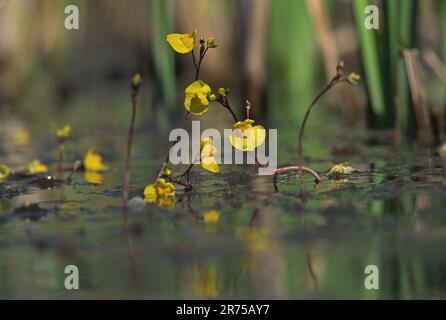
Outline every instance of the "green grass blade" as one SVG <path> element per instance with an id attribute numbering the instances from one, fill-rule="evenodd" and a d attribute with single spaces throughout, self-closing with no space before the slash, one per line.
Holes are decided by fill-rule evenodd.
<path id="1" fill-rule="evenodd" d="M 353 12 L 356 23 L 357 30 L 365 74 L 370 100 L 373 112 L 378 118 L 379 125 L 380 123 L 381 125 L 386 115 L 386 100 L 382 84 L 382 78 L 378 45 L 376 37 L 376 30 L 369 30 L 365 28 L 364 23 L 366 16 L 364 12 L 365 8 L 373 2 L 366 0 L 352 0 Z"/>
<path id="2" fill-rule="evenodd" d="M 150 18 L 151 30 L 150 34 L 152 55 L 153 59 L 153 66 L 155 70 L 156 81 L 159 85 L 159 94 L 158 98 L 163 105 L 163 110 L 171 110 L 174 106 L 176 93 L 175 76 L 175 71 L 174 54 L 165 39 L 167 34 L 174 32 L 174 5 L 172 0 L 150 0 Z"/>

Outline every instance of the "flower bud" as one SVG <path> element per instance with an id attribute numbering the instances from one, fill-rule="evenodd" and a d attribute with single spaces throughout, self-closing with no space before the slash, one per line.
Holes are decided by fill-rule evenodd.
<path id="1" fill-rule="evenodd" d="M 214 37 L 210 37 L 207 41 L 207 47 L 212 48 L 216 48 L 219 46 L 216 43 L 216 38 Z"/>
<path id="2" fill-rule="evenodd" d="M 140 85 L 141 85 L 142 81 L 141 75 L 138 73 L 134 75 L 131 80 L 131 86 L 133 90 L 139 89 Z"/>
<path id="3" fill-rule="evenodd" d="M 350 84 L 355 85 L 357 84 L 357 80 L 358 82 L 361 78 L 362 77 L 358 74 L 353 72 L 354 73 L 350 73 L 347 79 Z"/>

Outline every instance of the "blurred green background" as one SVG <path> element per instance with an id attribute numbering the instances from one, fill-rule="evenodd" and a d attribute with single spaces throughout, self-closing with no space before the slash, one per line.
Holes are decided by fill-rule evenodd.
<path id="1" fill-rule="evenodd" d="M 209 54 L 204 65 L 202 76 L 213 87 L 231 87 L 235 101 L 242 106 L 245 98 L 252 101 L 255 115 L 273 122 L 285 118 L 296 125 L 309 102 L 319 88 L 333 75 L 337 61 L 343 58 L 349 71 L 356 70 L 364 76 L 361 86 L 353 89 L 338 88 L 328 101 L 331 108 L 326 111 L 338 115 L 350 125 L 377 128 L 396 128 L 404 133 L 416 134 L 417 122 L 401 53 L 403 49 L 418 49 L 421 78 L 431 116 L 431 130 L 440 138 L 444 135 L 445 77 L 444 60 L 446 56 L 446 3 L 438 0 L 353 1 L 341 0 L 280 0 L 276 1 L 260 0 L 135 0 L 128 3 L 114 0 L 98 1 L 4 0 L 0 12 L 0 105 L 2 112 L 23 112 L 35 119 L 48 107 L 62 109 L 80 97 L 99 99 L 126 90 L 128 80 L 133 72 L 141 72 L 145 78 L 146 114 L 155 115 L 160 125 L 176 116 L 181 103 L 183 88 L 191 82 L 192 64 L 189 57 L 175 54 L 165 41 L 165 34 L 173 32 L 191 32 L 194 27 L 205 37 L 215 36 L 220 47 Z M 80 30 L 68 31 L 63 26 L 65 17 L 64 8 L 68 3 L 78 5 L 80 12 Z M 373 3 L 379 7 L 379 30 L 367 30 L 364 26 L 366 15 L 363 8 Z"/>

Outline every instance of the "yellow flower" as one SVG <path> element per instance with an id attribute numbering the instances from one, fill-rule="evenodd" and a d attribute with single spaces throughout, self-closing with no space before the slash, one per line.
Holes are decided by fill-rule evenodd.
<path id="1" fill-rule="evenodd" d="M 358 170 L 350 166 L 348 162 L 344 162 L 333 166 L 329 171 L 328 174 L 327 172 L 328 177 L 336 179 L 336 178 L 340 178 L 340 176 L 350 174 Z"/>
<path id="2" fill-rule="evenodd" d="M 212 140 L 212 137 L 209 137 L 209 138 L 202 140 L 200 144 L 201 146 L 201 150 L 200 154 L 201 158 L 200 165 L 201 163 L 202 168 L 213 173 L 216 173 L 220 171 L 220 169 L 214 157 L 217 151 L 217 149 L 211 144 Z"/>
<path id="3" fill-rule="evenodd" d="M 358 74 L 353 72 L 354 73 L 350 73 L 347 79 L 350 84 L 354 85 L 358 84 L 357 83 L 361 78 L 362 77 Z"/>
<path id="4" fill-rule="evenodd" d="M 28 164 L 28 172 L 31 174 L 37 174 L 44 173 L 48 172 L 48 167 L 44 164 L 43 164 L 38 160 L 34 160 Z"/>
<path id="5" fill-rule="evenodd" d="M 85 171 L 84 175 L 84 179 L 89 183 L 96 184 L 101 184 L 103 181 L 103 175 L 100 173 L 93 171 Z"/>
<path id="6" fill-rule="evenodd" d="M 87 171 L 93 171 L 95 172 L 108 170 L 108 166 L 107 166 L 103 164 L 101 155 L 90 149 L 84 158 L 84 166 Z"/>
<path id="7" fill-rule="evenodd" d="M 7 179 L 10 174 L 11 174 L 11 170 L 5 165 L 1 163 L 0 164 L 0 181 Z"/>
<path id="8" fill-rule="evenodd" d="M 208 98 L 212 91 L 209 85 L 200 80 L 197 80 L 188 86 L 185 90 L 185 97 L 184 104 L 186 109 L 190 112 L 196 115 L 201 115 L 205 113 L 208 109 L 209 105 L 209 98 Z"/>
<path id="9" fill-rule="evenodd" d="M 164 179 L 160 178 L 153 184 L 148 185 L 144 190 L 144 197 L 146 202 L 151 203 L 156 203 L 161 206 L 173 207 L 174 203 L 175 190 L 175 186 L 171 183 L 164 180 Z"/>
<path id="10" fill-rule="evenodd" d="M 187 33 L 181 34 L 176 33 L 168 34 L 166 38 L 167 42 L 169 43 L 173 50 L 179 53 L 184 54 L 188 53 L 194 49 L 197 37 L 197 33 L 195 29 L 191 34 Z"/>
<path id="11" fill-rule="evenodd" d="M 218 222 L 220 217 L 220 213 L 217 210 L 213 209 L 215 210 L 210 210 L 205 212 L 203 215 L 203 219 L 204 223 L 214 224 Z"/>
<path id="12" fill-rule="evenodd" d="M 30 138 L 30 134 L 29 133 L 25 128 L 22 128 L 15 132 L 14 138 L 16 146 L 24 146 L 28 144 Z"/>
<path id="13" fill-rule="evenodd" d="M 64 140 L 70 138 L 72 134 L 72 130 L 70 125 L 65 125 L 65 126 L 57 130 L 56 134 L 59 139 L 63 139 Z"/>
<path id="14" fill-rule="evenodd" d="M 131 80 L 131 87 L 136 90 L 137 89 L 139 88 L 142 82 L 142 78 L 140 74 L 138 73 L 134 75 Z"/>
<path id="15" fill-rule="evenodd" d="M 266 131 L 263 126 L 259 125 L 253 126 L 255 120 L 247 119 L 246 120 L 237 122 L 234 126 L 233 134 L 230 135 L 230 141 L 233 147 L 239 150 L 244 151 L 253 151 L 259 146 L 265 142 L 266 136 Z"/>

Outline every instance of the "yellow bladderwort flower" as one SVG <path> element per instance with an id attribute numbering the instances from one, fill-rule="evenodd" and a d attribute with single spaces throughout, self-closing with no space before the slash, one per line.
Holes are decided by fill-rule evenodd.
<path id="1" fill-rule="evenodd" d="M 72 134 L 72 129 L 70 125 L 65 125 L 65 126 L 57 130 L 56 134 L 57 138 L 62 139 L 60 140 L 65 140 L 70 138 Z"/>
<path id="2" fill-rule="evenodd" d="M 30 138 L 30 134 L 29 133 L 25 128 L 22 128 L 15 132 L 14 139 L 14 141 L 17 146 L 24 146 L 28 144 Z"/>
<path id="3" fill-rule="evenodd" d="M 11 173 L 11 170 L 5 165 L 1 163 L 0 164 L 0 181 L 2 181 L 8 178 Z"/>
<path id="4" fill-rule="evenodd" d="M 101 173 L 94 171 L 85 171 L 84 174 L 84 178 L 88 183 L 95 184 L 102 184 L 103 180 L 103 176 Z"/>
<path id="5" fill-rule="evenodd" d="M 199 79 L 188 86 L 185 90 L 185 97 L 184 104 L 186 109 L 190 112 L 196 115 L 201 115 L 205 113 L 208 109 L 209 105 L 209 96 L 212 91 L 209 85 Z"/>
<path id="6" fill-rule="evenodd" d="M 181 34 L 177 33 L 168 34 L 166 38 L 167 42 L 169 43 L 173 50 L 179 53 L 184 54 L 188 53 L 194 49 L 196 42 L 197 37 L 197 33 L 195 29 L 192 33 L 193 34 L 185 33 Z"/>
<path id="7" fill-rule="evenodd" d="M 96 152 L 94 150 L 90 149 L 84 158 L 84 166 L 87 171 L 94 171 L 92 172 L 103 171 L 108 170 L 108 166 L 104 165 L 102 161 L 102 156 Z"/>
<path id="8" fill-rule="evenodd" d="M 344 162 L 333 166 L 326 175 L 330 178 L 337 179 L 342 177 L 342 176 L 350 174 L 358 170 L 350 166 L 348 162 Z"/>
<path id="9" fill-rule="evenodd" d="M 230 142 L 234 148 L 243 151 L 253 151 L 259 146 L 263 144 L 266 138 L 266 131 L 264 127 L 260 125 L 253 125 L 255 120 L 248 119 L 235 123 L 233 127 L 234 129 L 233 134 L 230 135 Z"/>
<path id="10" fill-rule="evenodd" d="M 217 151 L 216 147 L 211 144 L 212 142 L 212 137 L 208 137 L 210 138 L 203 139 L 200 144 L 201 149 L 200 154 L 200 163 L 203 169 L 204 169 L 213 173 L 216 173 L 220 171 L 220 169 L 214 157 Z"/>
<path id="11" fill-rule="evenodd" d="M 43 164 L 38 160 L 34 160 L 28 164 L 27 168 L 29 173 L 32 174 L 37 174 L 44 173 L 48 172 L 48 167 L 44 164 Z"/>
<path id="12" fill-rule="evenodd" d="M 171 207 L 174 205 L 175 187 L 172 183 L 168 182 L 161 178 L 153 184 L 148 185 L 144 190 L 144 197 L 146 202 L 151 203 L 156 203 L 160 206 L 164 206 Z"/>

